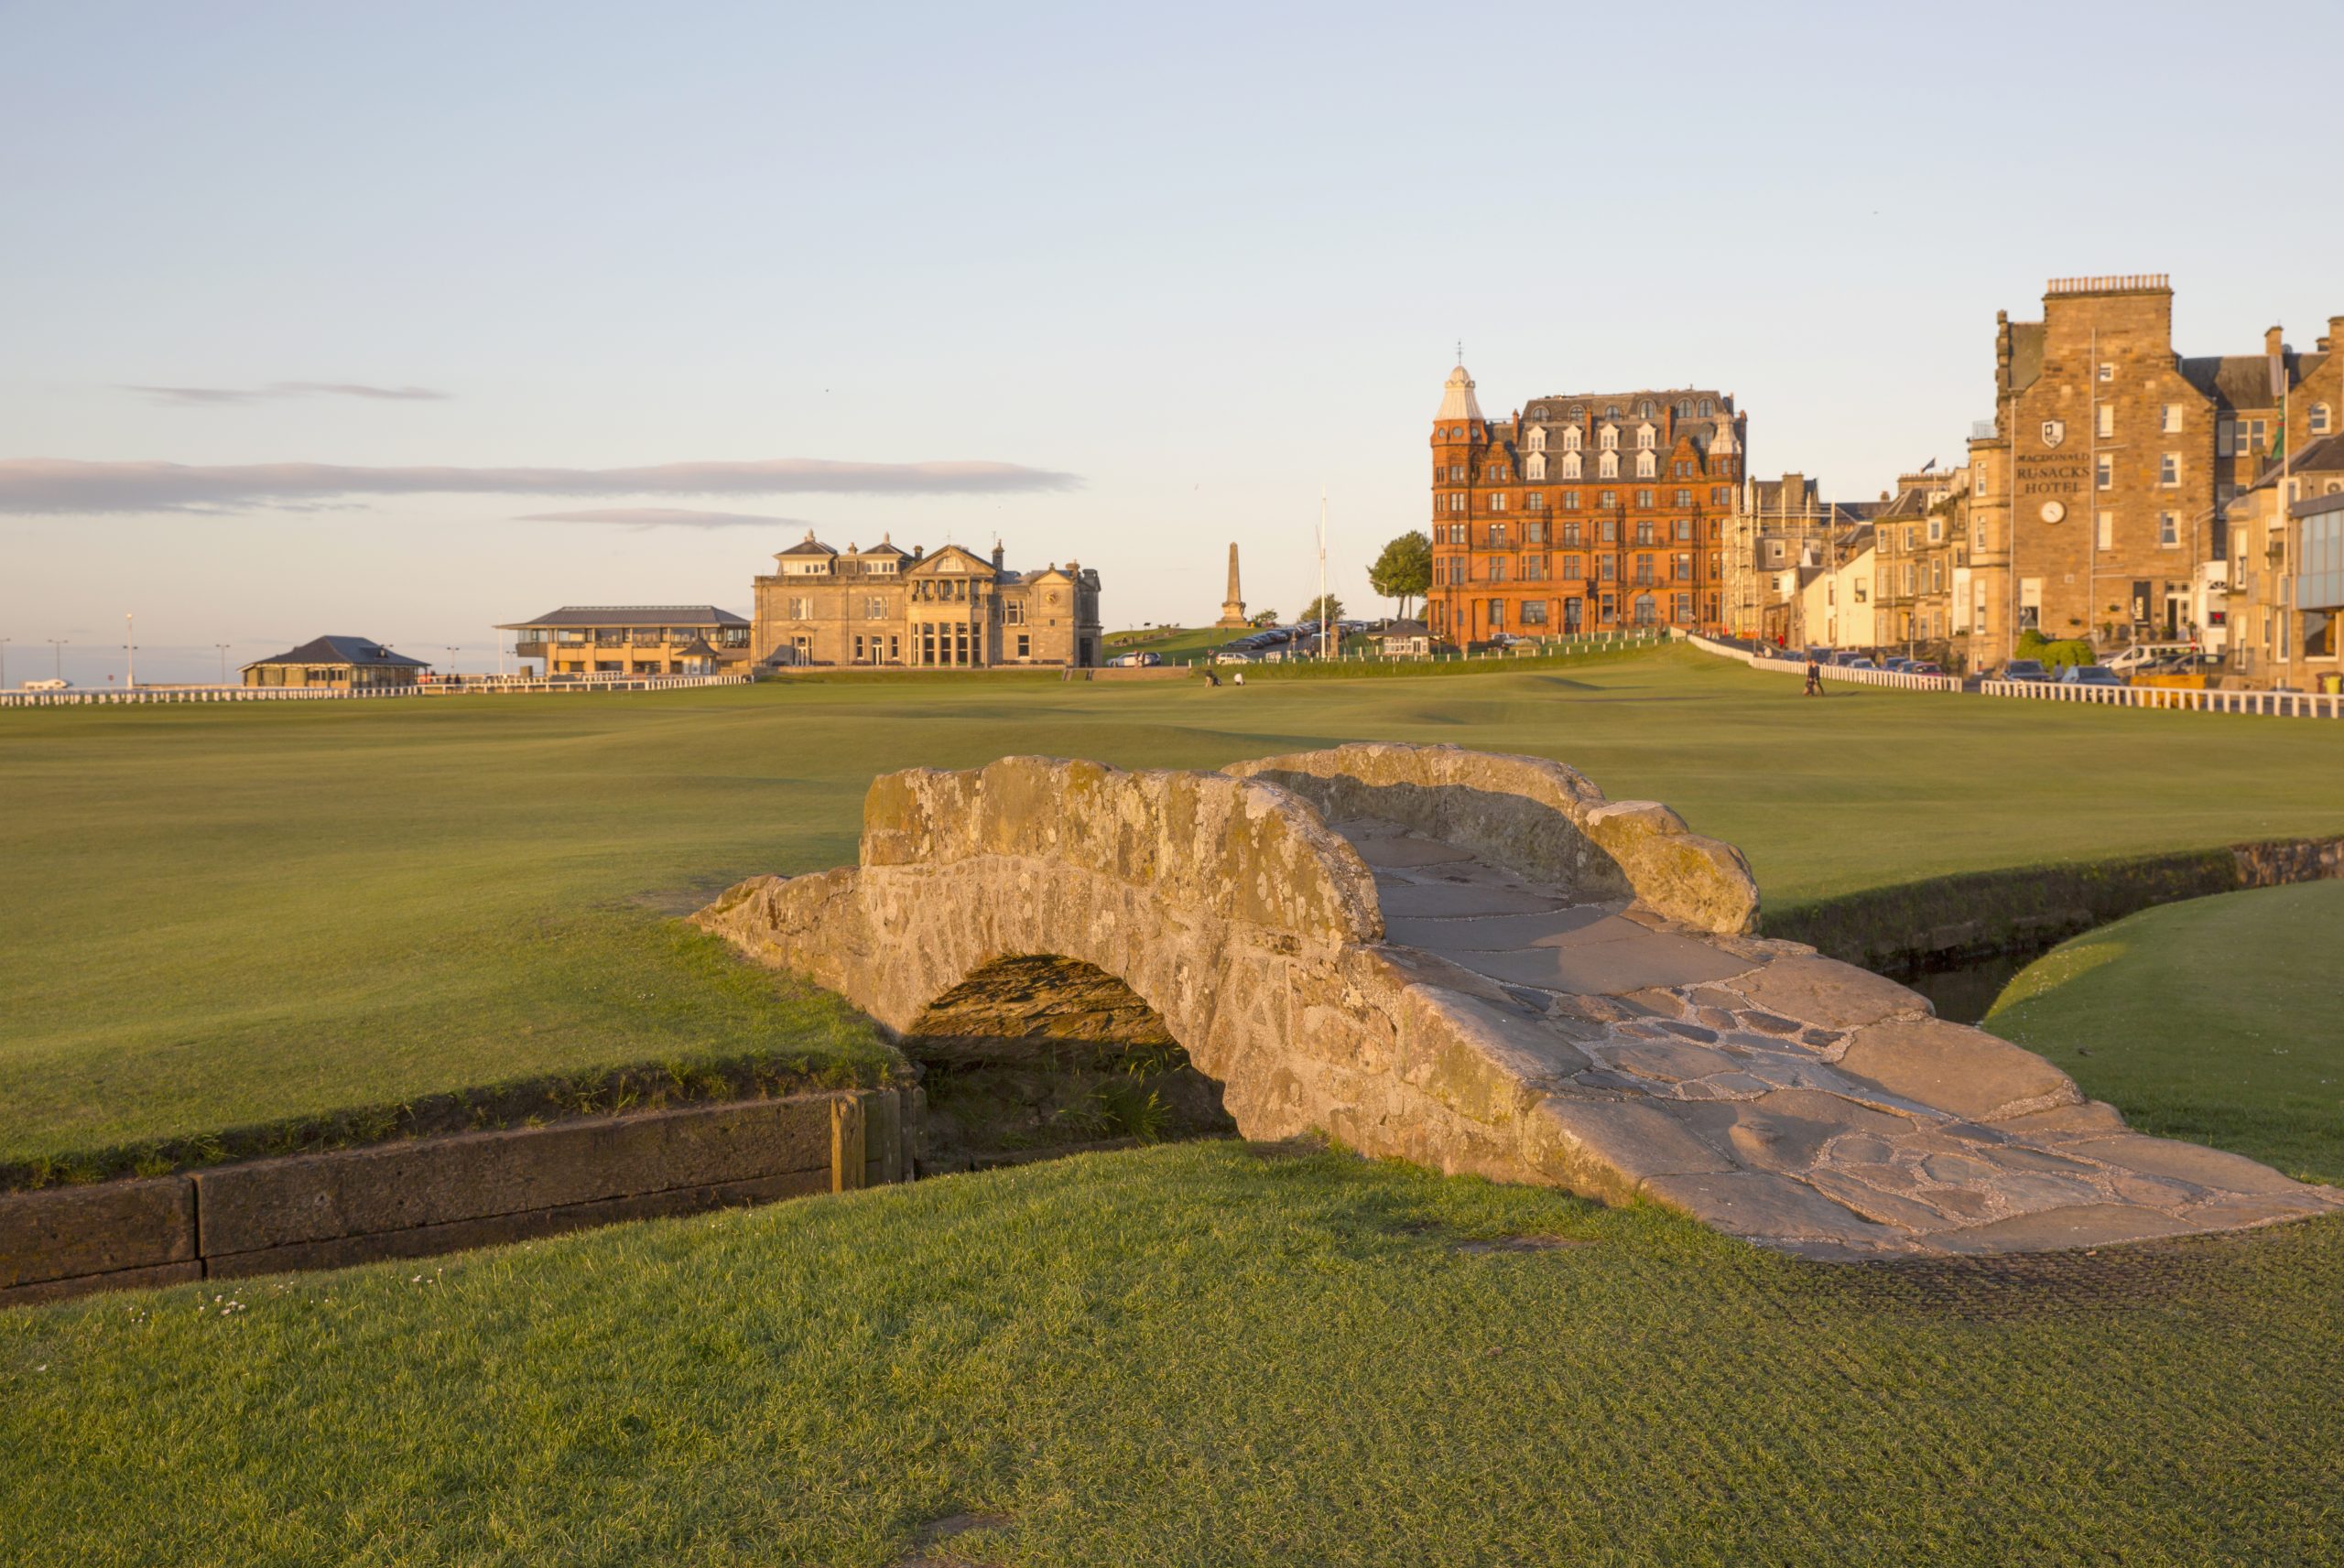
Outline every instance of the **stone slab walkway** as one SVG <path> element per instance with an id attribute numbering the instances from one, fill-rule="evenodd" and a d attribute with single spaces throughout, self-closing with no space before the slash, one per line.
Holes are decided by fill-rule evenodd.
<path id="1" fill-rule="evenodd" d="M 1329 823 L 1372 869 L 1392 957 L 1422 981 L 1485 1001 L 1526 1078 L 1546 1093 L 1540 1110 L 1592 1159 L 1614 1167 L 1642 1194 L 1740 1237 L 1812 1258 L 1839 1260 L 2041 1250 L 2236 1228 L 2344 1209 L 2344 1191 L 2299 1184 L 2251 1160 L 2205 1147 L 2141 1135 L 2042 1057 L 1978 1030 L 1935 1019 L 1926 1000 L 1904 986 L 1791 944 L 1698 929 L 1666 918 L 1635 899 L 1586 900 L 1387 820 L 1362 817 Z"/>

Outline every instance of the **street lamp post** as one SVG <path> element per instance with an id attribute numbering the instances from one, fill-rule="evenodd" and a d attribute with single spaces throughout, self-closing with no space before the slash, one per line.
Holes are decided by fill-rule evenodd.
<path id="1" fill-rule="evenodd" d="M 53 648 L 54 657 L 54 674 L 58 679 L 61 680 L 61 649 L 71 640 L 59 638 L 49 639 Z"/>
<path id="2" fill-rule="evenodd" d="M 12 639 L 5 637 L 0 637 L 0 689 L 6 689 L 5 669 L 5 647 Z"/>
<path id="3" fill-rule="evenodd" d="M 136 687 L 135 672 L 135 620 L 133 612 L 125 612 L 125 689 L 130 690 Z"/>

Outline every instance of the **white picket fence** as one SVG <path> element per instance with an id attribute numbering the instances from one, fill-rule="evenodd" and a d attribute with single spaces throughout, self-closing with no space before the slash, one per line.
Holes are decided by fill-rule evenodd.
<path id="1" fill-rule="evenodd" d="M 2216 690 L 2198 688 L 2061 685 L 2056 683 L 1986 680 L 1979 688 L 1986 696 L 2101 704 L 2143 708 L 2254 714 L 2283 717 L 2344 718 L 2344 696 L 2268 690 Z"/>
<path id="2" fill-rule="evenodd" d="M 2089 703 L 2141 708 L 2251 714 L 2281 717 L 2344 718 L 2344 696 L 2264 690 L 2232 691 L 2156 687 L 2064 685 L 2056 683 L 1985 680 L 1975 689 L 1987 697 Z M 1959 677 L 1856 669 L 1827 665 L 1820 666 L 1824 678 L 1916 690 L 1963 691 L 1965 683 Z M 1705 653 L 1735 660 L 1757 670 L 1804 676 L 1804 659 L 1774 657 L 1717 642 L 1697 633 L 1684 639 Z"/>
<path id="3" fill-rule="evenodd" d="M 1877 669 L 1858 669 L 1825 664 L 1819 667 L 1823 678 L 1910 690 L 1938 691 L 1960 691 L 1963 684 L 1958 676 L 1921 675 Z M 1754 669 L 1803 676 L 1806 668 L 1804 659 L 1774 657 L 1721 643 L 1697 633 L 1687 633 L 1686 640 L 1703 651 L 1718 656 L 1734 659 Z"/>
<path id="4" fill-rule="evenodd" d="M 747 684 L 752 677 L 743 673 L 708 676 L 583 676 L 557 681 L 492 676 L 455 683 L 355 688 L 197 686 L 50 691 L 0 691 L 0 708 L 31 708 L 230 702 L 379 699 L 492 695 L 665 690 Z"/>

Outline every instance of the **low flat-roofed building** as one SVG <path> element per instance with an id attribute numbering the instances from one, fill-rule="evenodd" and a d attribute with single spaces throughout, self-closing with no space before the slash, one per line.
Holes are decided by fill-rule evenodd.
<path id="1" fill-rule="evenodd" d="M 515 633 L 518 658 L 541 661 L 548 676 L 673 676 L 728 673 L 747 669 L 752 652 L 750 620 L 713 605 L 565 606 L 533 620 L 499 627 Z"/>
<path id="2" fill-rule="evenodd" d="M 415 685 L 429 666 L 422 662 L 396 653 L 374 640 L 353 636 L 323 635 L 278 655 L 242 665 L 243 685 L 249 687 L 375 687 Z"/>

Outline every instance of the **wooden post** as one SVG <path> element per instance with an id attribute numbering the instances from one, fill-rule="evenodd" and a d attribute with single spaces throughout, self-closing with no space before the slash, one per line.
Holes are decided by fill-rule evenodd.
<path id="1" fill-rule="evenodd" d="M 831 1099 L 831 1189 L 833 1193 L 862 1189 L 865 1184 L 865 1120 L 863 1095 L 847 1091 Z"/>

